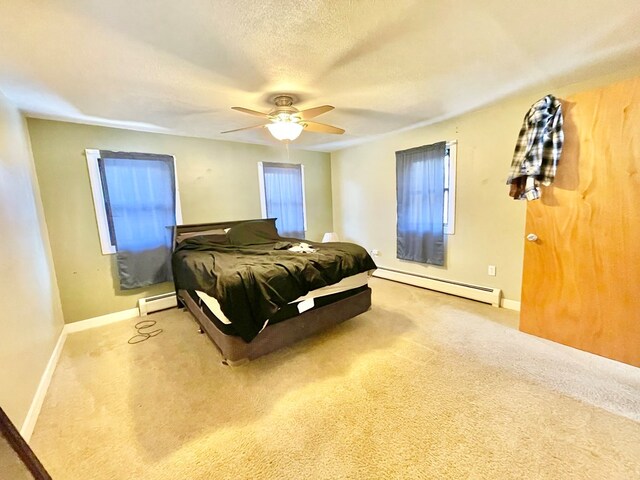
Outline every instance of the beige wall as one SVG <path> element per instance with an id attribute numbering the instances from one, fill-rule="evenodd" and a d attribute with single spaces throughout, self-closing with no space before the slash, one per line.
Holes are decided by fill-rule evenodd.
<path id="1" fill-rule="evenodd" d="M 47 235 L 42 213 L 25 123 L 20 113 L 0 94 L 0 232 L 0 340 L 0 405 L 19 428 L 25 418 L 42 375 L 63 327 L 62 314 Z"/>
<path id="2" fill-rule="evenodd" d="M 257 165 L 258 161 L 287 161 L 285 146 L 273 147 L 175 136 L 36 119 L 27 119 L 61 296 L 65 322 L 72 322 L 134 307 L 138 298 L 170 290 L 173 286 L 165 284 L 125 293 L 118 290 L 112 256 L 101 254 L 84 150 L 88 148 L 171 154 L 176 157 L 178 177 L 184 223 L 194 223 L 240 219 L 261 218 Z M 332 229 L 330 158 L 326 153 L 291 150 L 290 161 L 304 164 L 308 228 L 307 237 L 312 240 L 320 240 L 323 233 Z"/>
<path id="3" fill-rule="evenodd" d="M 560 97 L 598 85 L 606 84 L 639 73 L 636 69 L 581 83 L 522 96 L 497 103 L 488 108 L 466 114 L 450 120 L 408 131 L 388 135 L 366 144 L 332 153 L 332 167 L 334 226 L 344 239 L 357 242 L 369 249 L 379 249 L 382 255 L 374 259 L 379 266 L 402 270 L 445 279 L 501 288 L 505 298 L 520 301 L 526 204 L 510 198 L 505 184 L 515 144 L 524 115 L 532 104 L 547 93 L 553 93 Z M 456 211 L 455 234 L 447 236 L 447 260 L 444 268 L 400 260 L 396 259 L 396 218 L 395 151 L 432 143 L 443 140 L 458 140 Z M 497 265 L 497 277 L 487 276 L 487 265 Z"/>

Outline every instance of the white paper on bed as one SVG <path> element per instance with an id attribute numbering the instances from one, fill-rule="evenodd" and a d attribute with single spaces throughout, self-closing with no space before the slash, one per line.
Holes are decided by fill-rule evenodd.
<path id="1" fill-rule="evenodd" d="M 324 296 L 339 293 L 366 285 L 371 272 L 363 272 L 358 274 L 347 277 L 335 284 L 330 285 L 311 291 L 307 295 L 302 296 L 290 303 L 300 302 L 298 305 L 299 314 L 314 307 L 313 299 Z M 195 290 L 196 294 L 207 306 L 216 317 L 223 323 L 228 324 L 232 323 L 224 314 L 221 309 L 218 301 L 213 297 L 201 291 Z M 264 329 L 268 323 L 268 319 L 263 328 Z"/>
<path id="2" fill-rule="evenodd" d="M 304 300 L 300 302 L 297 306 L 299 313 L 302 313 L 313 308 L 314 306 L 314 302 L 313 298 L 305 300 Z"/>

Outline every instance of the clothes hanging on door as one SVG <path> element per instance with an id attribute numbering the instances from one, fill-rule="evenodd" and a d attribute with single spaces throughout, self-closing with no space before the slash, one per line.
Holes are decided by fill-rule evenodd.
<path id="1" fill-rule="evenodd" d="M 509 195 L 515 199 L 521 199 L 534 200 L 540 197 L 539 184 L 550 185 L 555 177 L 558 161 L 562 151 L 564 137 L 562 107 L 560 101 L 552 95 L 547 95 L 532 105 L 530 109 L 525 116 L 518 138 L 507 184 L 511 185 Z"/>

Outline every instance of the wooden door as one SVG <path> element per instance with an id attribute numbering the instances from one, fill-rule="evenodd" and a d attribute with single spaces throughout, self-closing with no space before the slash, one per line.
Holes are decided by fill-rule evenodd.
<path id="1" fill-rule="evenodd" d="M 534 233 L 539 239 L 525 242 L 525 248 L 520 327 L 521 331 L 640 367 L 640 77 L 595 90 L 577 94 L 563 101 L 565 142 L 554 185 L 542 188 L 542 199 L 527 203 L 526 234 Z"/>

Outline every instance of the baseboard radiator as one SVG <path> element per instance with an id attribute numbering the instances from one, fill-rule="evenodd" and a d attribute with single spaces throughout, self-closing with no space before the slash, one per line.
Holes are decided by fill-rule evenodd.
<path id="1" fill-rule="evenodd" d="M 469 284 L 453 281 L 429 277 L 414 273 L 384 268 L 379 268 L 374 272 L 373 276 L 394 281 L 432 290 L 478 301 L 490 304 L 496 307 L 500 307 L 501 297 L 502 293 L 500 289 Z"/>
<path id="2" fill-rule="evenodd" d="M 140 316 L 146 316 L 147 314 L 166 309 L 176 307 L 177 305 L 177 301 L 175 292 L 169 292 L 171 293 L 162 294 L 140 299 L 138 301 L 138 307 L 140 312 Z"/>

